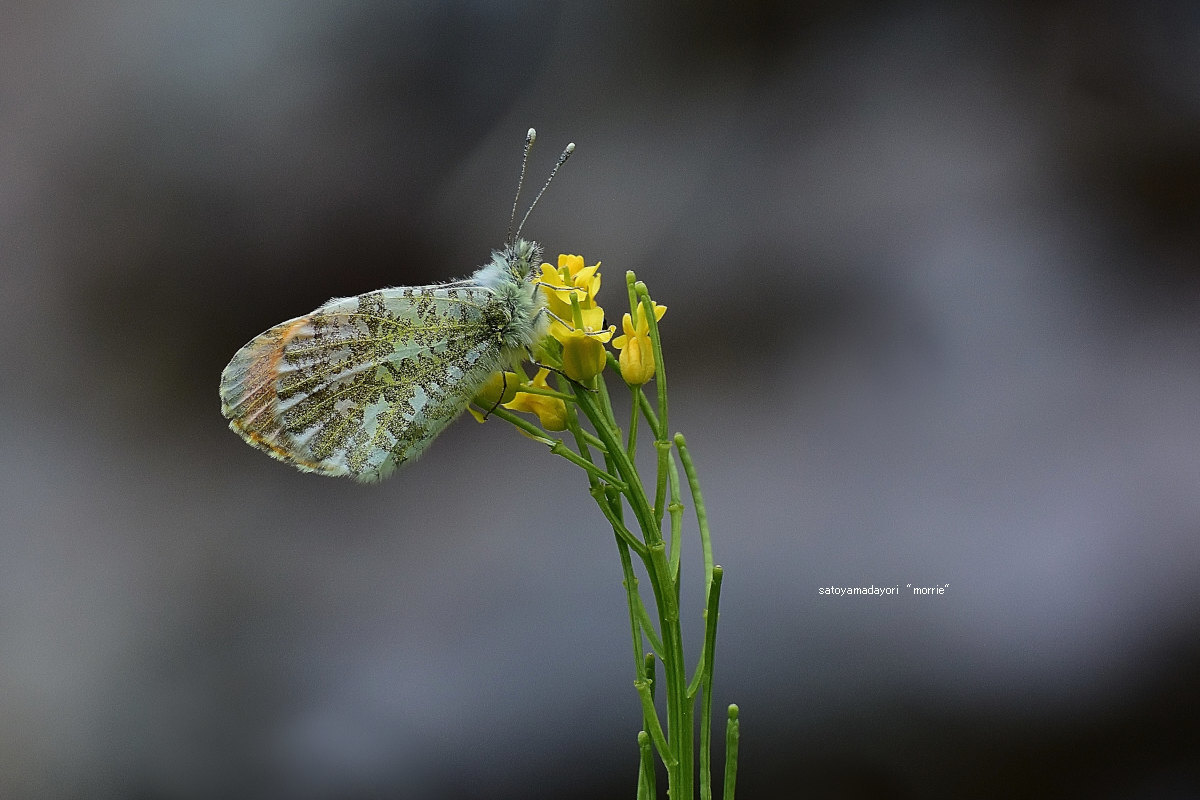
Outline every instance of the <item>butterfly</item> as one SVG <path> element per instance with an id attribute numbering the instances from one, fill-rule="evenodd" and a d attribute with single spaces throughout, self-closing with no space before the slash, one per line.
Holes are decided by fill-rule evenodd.
<path id="1" fill-rule="evenodd" d="M 574 150 L 573 143 L 567 147 L 517 229 L 489 260 L 467 279 L 425 286 L 387 288 L 351 297 L 334 298 L 307 315 L 283 322 L 260 334 L 237 351 L 222 373 L 220 385 L 222 412 L 231 426 L 247 443 L 303 471 L 376 482 L 421 454 L 441 431 L 463 411 L 492 374 L 518 366 L 544 334 L 548 323 L 538 282 L 541 253 L 538 243 L 518 238 L 527 218 L 558 170 Z M 536 131 L 528 130 L 512 221 Z"/>

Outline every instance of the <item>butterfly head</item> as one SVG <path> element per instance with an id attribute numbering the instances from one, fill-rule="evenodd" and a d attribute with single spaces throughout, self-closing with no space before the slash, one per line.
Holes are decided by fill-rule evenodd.
<path id="1" fill-rule="evenodd" d="M 541 264 L 541 249 L 538 243 L 517 238 L 515 242 L 505 247 L 503 253 L 509 271 L 518 281 L 528 281 Z"/>

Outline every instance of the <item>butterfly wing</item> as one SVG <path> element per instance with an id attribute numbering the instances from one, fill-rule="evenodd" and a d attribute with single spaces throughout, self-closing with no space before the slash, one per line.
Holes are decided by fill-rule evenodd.
<path id="1" fill-rule="evenodd" d="M 222 412 L 246 442 L 299 469 L 329 475 L 348 475 L 365 482 L 381 480 L 406 461 L 413 459 L 465 408 L 489 375 L 503 366 L 504 352 L 496 331 L 507 313 L 490 288 L 467 281 L 454 284 L 386 289 L 353 297 L 333 299 L 311 314 L 284 322 L 261 334 L 237 352 L 221 376 Z"/>

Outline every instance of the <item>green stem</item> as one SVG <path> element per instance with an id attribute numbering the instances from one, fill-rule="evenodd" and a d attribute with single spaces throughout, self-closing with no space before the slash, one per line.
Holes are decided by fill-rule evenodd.
<path id="1" fill-rule="evenodd" d="M 643 391 L 639 397 L 639 407 L 656 437 L 659 439 L 663 438 L 664 434 L 659 421 L 657 415 L 654 411 L 650 401 Z"/>
<path id="2" fill-rule="evenodd" d="M 617 442 L 621 439 L 621 431 L 615 420 L 611 398 L 609 394 L 606 381 L 602 373 L 591 380 L 591 388 L 593 389 L 600 408 L 605 419 L 611 422 L 611 428 L 615 433 Z"/>
<path id="3" fill-rule="evenodd" d="M 532 423 L 503 408 L 498 407 L 491 410 L 490 415 L 495 416 L 508 422 L 527 434 L 537 441 L 550 446 L 557 440 L 547 435 L 545 431 Z"/>
<path id="4" fill-rule="evenodd" d="M 702 654 L 688 691 L 689 696 L 694 697 L 700 685 L 705 682 L 711 683 L 715 645 L 716 631 L 719 614 L 719 599 L 723 573 L 722 568 L 718 565 L 714 569 L 712 582 L 706 593 L 708 597 L 705 612 L 705 639 Z"/>
<path id="5" fill-rule="evenodd" d="M 642 639 L 639 628 L 640 624 L 635 611 L 638 591 L 638 580 L 632 568 L 632 564 L 627 545 L 619 536 L 617 541 L 623 574 L 623 585 L 626 591 L 630 614 L 631 633 L 633 641 L 635 664 L 635 674 L 641 675 L 643 659 Z"/>
<path id="6" fill-rule="evenodd" d="M 598 506 L 612 527 L 619 540 L 637 553 L 639 557 L 644 560 L 647 556 L 647 547 L 633 535 L 624 525 L 613 510 L 604 491 L 605 487 L 598 484 L 590 490 Z"/>
<path id="7" fill-rule="evenodd" d="M 636 453 L 638 426 L 638 404 L 637 399 L 642 393 L 641 386 L 635 386 L 631 388 L 633 400 L 631 404 L 631 416 L 628 433 L 627 447 L 626 450 L 630 459 L 634 459 Z"/>
<path id="8" fill-rule="evenodd" d="M 598 478 L 619 489 L 623 489 L 624 485 L 620 480 L 596 466 L 590 461 L 575 453 L 560 440 L 554 440 L 550 448 L 552 452 L 579 466 Z"/>
<path id="9" fill-rule="evenodd" d="M 603 374 L 584 385 L 556 376 L 557 390 L 533 389 L 530 393 L 566 400 L 566 419 L 577 449 L 505 411 L 497 414 L 587 472 L 590 493 L 613 530 L 620 558 L 635 660 L 635 684 L 642 708 L 644 730 L 639 733 L 638 799 L 656 800 L 655 749 L 666 769 L 670 800 L 692 800 L 695 781 L 694 721 L 698 696 L 700 708 L 699 800 L 712 800 L 712 701 L 716 635 L 723 570 L 714 563 L 707 515 L 694 464 L 682 434 L 670 435 L 665 365 L 658 323 L 646 286 L 628 271 L 625 284 L 634 325 L 639 327 L 644 316 L 654 354 L 656 395 L 652 401 L 643 386 L 632 387 L 627 434 L 618 425 Z M 682 530 L 684 512 L 680 464 L 696 509 L 705 573 L 704 639 L 694 673 L 688 682 L 680 621 Z M 739 728 L 737 707 L 729 705 L 723 800 L 732 800 L 736 779 Z M 654 440 L 656 470 L 651 497 L 637 467 L 641 415 Z M 640 591 L 633 553 L 642 561 L 655 603 L 657 624 L 651 617 Z M 574 327 L 582 328 L 582 310 L 578 293 L 569 296 Z M 665 693 L 666 714 L 661 719 L 656 707 L 656 693 Z M 606 364 L 619 372 L 619 360 L 606 350 Z M 661 690 L 655 667 L 656 653 L 663 666 Z M 664 536 L 663 522 L 670 513 L 669 545 Z M 586 417 L 592 430 L 583 429 L 578 411 Z M 627 523 L 626 505 L 638 525 Z"/>
<path id="10" fill-rule="evenodd" d="M 638 733 L 638 742 L 640 755 L 638 789 L 637 800 L 656 800 L 656 781 L 651 742 L 651 736 L 644 730 Z"/>
<path id="11" fill-rule="evenodd" d="M 673 757 L 661 725 L 658 721 L 654 707 L 654 703 L 649 684 L 645 679 L 640 678 L 634 682 L 642 704 L 644 719 L 648 719 L 650 724 L 649 731 L 650 736 L 659 752 L 660 756 L 669 769 L 678 767 L 678 760 Z"/>
<path id="12" fill-rule="evenodd" d="M 623 584 L 626 590 L 635 662 L 635 669 L 640 679 L 643 659 L 642 638 L 643 633 L 653 648 L 662 651 L 661 640 L 655 633 L 654 628 L 638 591 L 638 582 L 629 553 L 631 548 L 645 563 L 648 557 L 646 545 L 635 537 L 623 524 L 620 500 L 615 488 L 618 484 L 600 484 L 589 471 L 590 494 L 612 527 L 616 538 L 623 574 Z M 598 438 L 582 429 L 575 414 L 576 404 L 568 405 L 567 426 L 574 433 L 580 452 L 587 453 L 587 439 L 595 440 L 604 454 L 606 466 L 612 470 L 613 463 L 606 446 Z M 644 719 L 644 724 L 648 729 L 653 724 L 661 727 L 656 712 L 652 723 L 650 719 Z M 650 779 L 652 788 L 654 776 L 651 772 Z M 624 483 L 619 483 L 620 489 L 624 491 Z M 648 654 L 648 658 L 653 664 L 653 656 Z M 603 379 L 598 381 L 603 387 Z"/>
<path id="13" fill-rule="evenodd" d="M 560 399 L 566 402 L 575 402 L 574 395 L 567 394 L 551 389 L 545 389 L 527 384 L 519 388 L 518 393 L 522 393 L 543 396 Z"/>
<path id="14" fill-rule="evenodd" d="M 565 405 L 567 429 L 571 432 L 576 442 L 579 454 L 594 464 L 590 453 L 588 437 L 592 435 L 583 429 L 579 422 L 576 404 L 572 402 Z M 588 476 L 590 488 L 594 489 L 598 484 L 596 477 L 589 472 Z M 565 380 L 556 376 L 556 380 Z"/>
<path id="15" fill-rule="evenodd" d="M 671 792 L 675 798 L 692 797 L 692 709 L 687 699 L 682 641 L 676 592 L 660 531 L 634 464 L 620 445 L 614 425 L 610 423 L 611 415 L 603 414 L 584 386 L 572 384 L 578 404 L 607 448 L 608 454 L 626 486 L 624 493 L 641 528 L 649 553 L 646 565 L 659 616 L 663 647 L 660 653 L 664 666 L 667 693 L 668 727 L 671 733 L 670 750 L 660 750 L 660 755 L 668 766 Z M 666 747 L 666 740 L 654 737 L 656 747 Z"/>
<path id="16" fill-rule="evenodd" d="M 738 749 L 740 734 L 739 710 L 737 704 L 731 704 L 728 708 L 728 718 L 726 732 L 726 744 L 724 782 L 722 800 L 735 800 Z"/>
<path id="17" fill-rule="evenodd" d="M 649 327 L 649 331 L 655 362 L 655 381 L 658 397 L 658 417 L 660 421 L 659 434 L 656 438 L 657 457 L 657 466 L 655 504 L 655 512 L 660 525 L 664 514 L 667 462 L 667 456 L 670 444 L 665 439 L 665 432 L 669 429 L 668 416 L 667 383 L 659 330 L 652 303 L 644 283 L 638 282 L 634 286 L 642 314 Z"/>
<path id="18" fill-rule="evenodd" d="M 588 431 L 580 429 L 580 434 L 587 444 L 601 451 L 606 453 L 606 449 L 600 439 Z"/>
<path id="19" fill-rule="evenodd" d="M 644 284 L 638 281 L 636 288 L 641 309 L 649 326 L 649 333 L 653 348 L 656 368 L 655 379 L 658 395 L 658 413 L 661 420 L 663 430 L 668 429 L 667 385 L 664 360 L 657 318 L 653 309 L 653 304 Z"/>
<path id="20" fill-rule="evenodd" d="M 705 570 L 706 586 L 711 585 L 713 572 L 713 558 L 711 540 L 706 509 L 702 493 L 686 441 L 682 433 L 676 433 L 674 440 L 680 456 L 689 485 L 689 490 L 694 503 L 703 552 Z"/>
<path id="21" fill-rule="evenodd" d="M 565 445 L 561 440 L 546 435 L 542 429 L 504 409 L 497 408 L 492 411 L 493 415 L 508 422 L 528 434 L 537 441 L 548 446 L 552 452 L 581 467 L 593 477 L 606 482 L 619 490 L 623 490 L 624 484 L 620 479 L 601 469 L 588 459 L 578 454 Z"/>
<path id="22" fill-rule="evenodd" d="M 672 453 L 668 465 L 668 472 L 671 501 L 668 507 L 671 525 L 671 563 L 672 575 L 678 584 L 679 578 L 679 569 L 682 540 L 682 519 L 684 507 L 680 498 L 680 483 L 678 470 Z"/>
<path id="23" fill-rule="evenodd" d="M 660 653 L 664 650 L 661 638 L 656 633 L 653 622 L 639 596 L 637 599 L 636 610 L 644 634 L 651 647 L 654 652 Z M 647 655 L 652 657 L 653 653 Z"/>
<path id="24" fill-rule="evenodd" d="M 712 585 L 707 592 L 708 597 L 705 615 L 705 637 L 703 650 L 693 682 L 688 691 L 689 698 L 694 698 L 698 687 L 702 692 L 700 728 L 700 782 L 701 800 L 711 800 L 711 729 L 712 689 L 715 658 L 716 629 L 719 616 L 719 602 L 723 571 L 719 565 L 713 569 Z"/>
<path id="25" fill-rule="evenodd" d="M 626 287 L 631 313 L 631 318 L 636 328 L 636 318 L 638 311 L 638 303 L 636 289 L 636 275 L 632 270 L 626 272 Z"/>
<path id="26" fill-rule="evenodd" d="M 655 443 L 656 459 L 656 481 L 654 507 L 656 525 L 661 529 L 662 522 L 666 509 L 666 492 L 668 480 L 668 461 L 671 448 L 671 442 L 656 439 Z"/>
<path id="27" fill-rule="evenodd" d="M 583 411 L 605 447 L 608 455 L 613 461 L 625 485 L 622 491 L 629 500 L 631 508 L 643 530 L 644 540 L 648 546 L 662 539 L 653 522 L 654 516 L 645 496 L 645 492 L 633 463 L 620 444 L 619 435 L 615 425 L 610 424 L 611 412 L 606 416 L 584 386 L 572 382 L 578 406 Z M 600 398 L 607 398 L 606 392 L 600 392 Z M 605 408 L 612 408 L 605 403 Z"/>

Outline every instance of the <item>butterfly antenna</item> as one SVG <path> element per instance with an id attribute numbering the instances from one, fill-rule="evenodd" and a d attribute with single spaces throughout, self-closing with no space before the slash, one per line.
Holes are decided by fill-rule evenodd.
<path id="1" fill-rule="evenodd" d="M 529 155 L 536 138 L 536 133 L 535 129 L 531 127 L 528 131 L 526 137 L 520 175 L 511 213 L 510 220 L 506 236 L 506 242 L 511 243 L 515 241 L 513 233 L 513 228 L 517 206 L 522 189 Z"/>
<path id="2" fill-rule="evenodd" d="M 519 236 L 530 214 L 550 184 L 559 169 L 567 160 L 573 152 L 575 147 L 574 143 L 569 143 L 563 151 L 542 188 L 537 195 L 524 216 L 521 223 L 517 229 L 516 236 Z"/>

